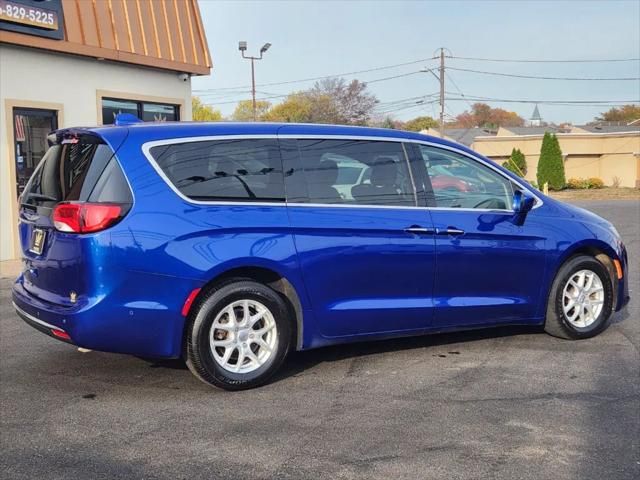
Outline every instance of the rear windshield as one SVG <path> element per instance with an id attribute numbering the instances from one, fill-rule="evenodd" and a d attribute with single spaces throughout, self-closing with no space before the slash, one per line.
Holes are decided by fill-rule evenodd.
<path id="1" fill-rule="evenodd" d="M 196 200 L 214 200 L 219 199 L 245 201 L 284 201 L 284 190 L 281 158 L 276 140 L 270 139 L 236 139 L 228 140 L 200 141 L 157 146 L 150 149 L 150 154 L 171 182 L 183 195 Z"/>
<path id="2" fill-rule="evenodd" d="M 66 143 L 53 145 L 48 150 L 29 181 L 21 197 L 21 204 L 26 205 L 52 206 L 61 201 L 89 201 L 131 203 L 131 195 L 128 185 L 111 149 L 108 145 L 92 137 L 81 137 L 77 143 Z"/>

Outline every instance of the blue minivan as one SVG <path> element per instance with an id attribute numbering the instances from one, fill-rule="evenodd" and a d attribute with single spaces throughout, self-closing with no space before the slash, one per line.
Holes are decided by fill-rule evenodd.
<path id="1" fill-rule="evenodd" d="M 253 123 L 135 123 L 120 119 L 114 127 L 60 129 L 49 136 L 50 147 L 20 197 L 20 235 L 24 267 L 13 288 L 13 301 L 18 315 L 33 327 L 60 340 L 89 349 L 151 357 L 184 358 L 191 371 L 203 382 L 235 391 L 263 384 L 282 364 L 288 352 L 348 342 L 504 325 L 539 325 L 552 335 L 569 339 L 590 338 L 604 329 L 611 314 L 628 303 L 627 253 L 618 233 L 609 222 L 584 210 L 552 200 L 490 160 L 458 144 L 411 132 L 344 126 Z"/>

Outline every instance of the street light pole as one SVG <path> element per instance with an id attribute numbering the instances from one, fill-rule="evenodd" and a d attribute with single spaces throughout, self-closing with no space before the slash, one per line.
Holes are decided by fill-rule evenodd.
<path id="1" fill-rule="evenodd" d="M 254 68 L 255 62 L 254 64 L 255 60 L 252 56 L 251 61 L 251 65 L 252 87 L 252 103 L 253 119 L 254 123 L 257 120 L 256 115 L 257 115 L 256 108 L 255 75 L 255 66 Z"/>
<path id="2" fill-rule="evenodd" d="M 247 49 L 247 41 L 239 41 L 239 51 L 241 51 L 242 58 L 251 60 L 252 93 L 252 112 L 253 122 L 257 121 L 256 91 L 255 78 L 255 61 L 263 59 L 263 54 L 270 48 L 271 44 L 266 42 L 261 48 L 259 57 L 253 56 L 248 56 L 244 54 Z"/>

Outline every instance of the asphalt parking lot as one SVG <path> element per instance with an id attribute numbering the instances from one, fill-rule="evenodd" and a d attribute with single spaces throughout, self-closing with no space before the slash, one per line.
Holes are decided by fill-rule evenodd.
<path id="1" fill-rule="evenodd" d="M 635 294 L 625 314 L 616 314 L 609 329 L 597 338 L 574 343 L 553 338 L 534 330 L 512 328 L 336 347 L 294 354 L 272 384 L 252 391 L 229 393 L 204 386 L 178 362 L 154 363 L 132 357 L 94 352 L 84 353 L 40 334 L 17 318 L 10 305 L 10 279 L 0 280 L 0 479 L 136 478 L 283 479 L 457 478 L 526 479 L 640 479 L 640 269 L 640 201 L 593 201 L 580 204 L 613 221 L 623 236 L 632 261 L 631 288 Z"/>

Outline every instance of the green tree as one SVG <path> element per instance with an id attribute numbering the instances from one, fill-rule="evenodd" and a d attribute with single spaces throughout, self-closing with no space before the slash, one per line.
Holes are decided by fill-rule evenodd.
<path id="1" fill-rule="evenodd" d="M 543 188 L 544 184 L 548 183 L 549 189 L 554 190 L 560 190 L 565 188 L 566 184 L 564 164 L 561 151 L 558 140 L 555 134 L 551 134 L 547 131 L 544 135 L 541 150 L 537 171 L 537 183 L 539 188 Z"/>
<path id="2" fill-rule="evenodd" d="M 626 122 L 630 122 L 635 120 L 640 119 L 640 105 L 635 105 L 629 104 L 619 107 L 614 107 L 607 111 L 602 113 L 601 116 L 596 118 L 597 121 Z"/>
<path id="3" fill-rule="evenodd" d="M 194 121 L 218 121 L 222 120 L 222 116 L 220 111 L 216 110 L 209 105 L 203 104 L 200 98 L 195 95 L 192 99 L 192 117 Z"/>
<path id="4" fill-rule="evenodd" d="M 527 170 L 527 165 L 525 155 L 518 149 L 514 148 L 508 161 L 504 162 L 502 166 L 521 177 L 525 177 Z"/>
<path id="5" fill-rule="evenodd" d="M 384 118 L 384 119 L 380 125 L 381 128 L 394 129 L 396 129 L 396 122 L 390 117 L 388 116 Z"/>
<path id="6" fill-rule="evenodd" d="M 253 121 L 253 105 L 252 100 L 243 100 L 238 103 L 232 115 L 232 119 L 238 121 Z M 263 100 L 256 100 L 256 120 L 260 121 L 264 115 L 268 112 L 271 107 L 271 103 Z"/>
<path id="7" fill-rule="evenodd" d="M 418 131 L 426 130 L 429 128 L 438 128 L 438 122 L 430 116 L 420 116 L 406 122 L 403 127 L 404 130 L 413 131 L 420 132 Z"/>

